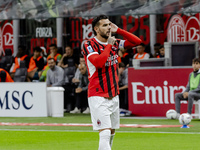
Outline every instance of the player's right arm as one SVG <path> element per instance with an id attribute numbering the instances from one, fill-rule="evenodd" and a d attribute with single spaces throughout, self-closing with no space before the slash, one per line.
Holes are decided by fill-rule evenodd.
<path id="1" fill-rule="evenodd" d="M 124 30 L 119 28 L 118 26 L 113 23 L 111 23 L 111 31 L 112 33 L 116 33 L 124 37 L 126 40 L 122 40 L 123 42 L 121 43 L 125 49 L 131 48 L 138 45 L 142 42 L 142 40 L 133 34 Z"/>

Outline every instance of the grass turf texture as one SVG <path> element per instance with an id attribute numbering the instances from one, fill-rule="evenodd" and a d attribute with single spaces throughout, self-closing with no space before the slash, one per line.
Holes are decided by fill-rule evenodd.
<path id="1" fill-rule="evenodd" d="M 98 149 L 98 133 L 88 132 L 67 132 L 63 131 L 59 132 L 49 131 L 8 131 L 1 131 L 0 144 L 0 149 L 3 150 L 57 150 L 57 149 L 61 150 L 65 149 L 68 150 L 91 150 Z M 132 149 L 141 150 L 162 150 L 177 149 L 186 150 L 199 149 L 199 134 L 188 134 L 156 133 L 117 133 L 115 139 L 114 138 L 113 150 L 134 150 Z"/>
<path id="2" fill-rule="evenodd" d="M 59 127 L 55 126 L 51 127 L 47 126 L 0 126 L 0 150 L 42 150 L 47 150 L 45 149 L 54 150 L 60 150 L 64 149 L 71 150 L 91 150 L 98 149 L 98 132 L 93 132 L 91 127 Z M 198 144 L 200 133 L 200 119 L 194 119 L 190 124 L 194 126 L 188 129 L 174 128 L 120 128 L 117 132 L 115 137 L 113 146 L 112 150 L 121 150 L 123 149 L 130 150 L 134 149 L 139 150 L 158 150 L 179 149 L 186 150 L 199 149 L 199 144 Z M 37 123 L 41 122 L 48 123 L 91 123 L 90 115 L 74 114 L 65 114 L 65 117 L 61 118 L 54 118 L 50 117 L 40 118 L 7 118 L 1 117 L 0 122 L 9 122 L 32 123 Z M 178 120 L 156 119 L 133 119 L 123 118 L 121 120 L 121 124 L 152 124 L 175 125 L 179 125 Z"/>

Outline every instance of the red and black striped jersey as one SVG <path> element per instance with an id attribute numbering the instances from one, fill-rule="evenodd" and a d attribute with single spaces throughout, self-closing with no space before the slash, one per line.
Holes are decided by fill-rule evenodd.
<path id="1" fill-rule="evenodd" d="M 119 81 L 118 76 L 118 62 L 117 57 L 118 59 L 118 54 L 119 44 L 123 44 L 124 40 L 117 40 L 115 44 L 115 45 L 112 46 L 112 50 L 110 51 L 110 55 L 107 59 L 106 63 L 100 68 L 96 67 L 93 63 L 90 62 L 89 57 L 93 57 L 94 53 L 100 55 L 104 50 L 107 45 L 107 43 L 103 43 L 99 41 L 95 38 L 92 38 L 84 43 L 83 47 L 83 51 L 85 58 L 89 75 L 89 76 L 88 97 L 93 96 L 112 97 L 116 96 L 119 92 L 118 81 Z"/>
<path id="2" fill-rule="evenodd" d="M 101 42 L 95 37 L 85 42 L 83 46 L 82 52 L 84 56 L 88 71 L 89 84 L 88 87 L 88 97 L 94 96 L 109 97 L 113 97 L 119 94 L 119 90 L 118 81 L 119 81 L 118 74 L 118 51 L 119 49 L 123 49 L 127 47 L 134 46 L 139 43 L 141 42 L 141 40 L 132 34 L 133 36 L 129 38 L 136 38 L 136 40 L 140 40 L 135 42 L 137 43 L 131 43 L 130 41 L 117 39 L 114 45 L 113 46 L 110 44 Z M 130 33 L 127 32 L 123 30 L 124 31 L 119 31 L 127 36 L 126 33 L 130 36 Z"/>

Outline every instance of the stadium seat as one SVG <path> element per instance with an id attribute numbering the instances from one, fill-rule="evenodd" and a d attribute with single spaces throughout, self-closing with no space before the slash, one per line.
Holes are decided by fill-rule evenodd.
<path id="1" fill-rule="evenodd" d="M 195 113 L 191 115 L 194 117 L 198 117 L 199 120 L 200 118 L 200 98 L 198 101 L 194 101 L 195 109 Z"/>
<path id="2" fill-rule="evenodd" d="M 14 82 L 25 82 L 26 81 L 27 73 L 27 69 L 25 65 L 25 61 L 20 61 L 20 68 L 17 68 L 14 76 Z"/>
<path id="3" fill-rule="evenodd" d="M 64 71 L 65 83 L 71 83 L 72 82 L 72 78 L 73 78 L 75 74 L 76 68 L 75 66 L 71 67 L 68 67 L 64 68 Z"/>

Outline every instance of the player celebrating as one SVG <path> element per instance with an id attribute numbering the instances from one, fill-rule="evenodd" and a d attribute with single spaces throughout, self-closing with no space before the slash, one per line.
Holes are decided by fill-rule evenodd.
<path id="1" fill-rule="evenodd" d="M 85 42 L 83 46 L 82 52 L 83 52 L 88 71 L 89 80 L 88 93 L 88 100 L 91 113 L 91 118 L 93 125 L 93 130 L 99 130 L 99 150 L 111 150 L 113 140 L 115 133 L 115 129 L 119 129 L 119 96 L 118 98 L 119 91 L 118 82 L 119 80 L 117 75 L 118 65 L 118 60 L 117 62 L 118 54 L 118 50 L 121 50 L 135 46 L 141 43 L 140 39 L 134 35 L 126 31 L 121 29 L 110 21 L 106 15 L 101 15 L 94 18 L 92 22 L 92 26 L 95 37 Z M 124 37 L 126 40 L 115 39 L 115 37 L 111 37 L 111 33 L 116 33 Z"/>

